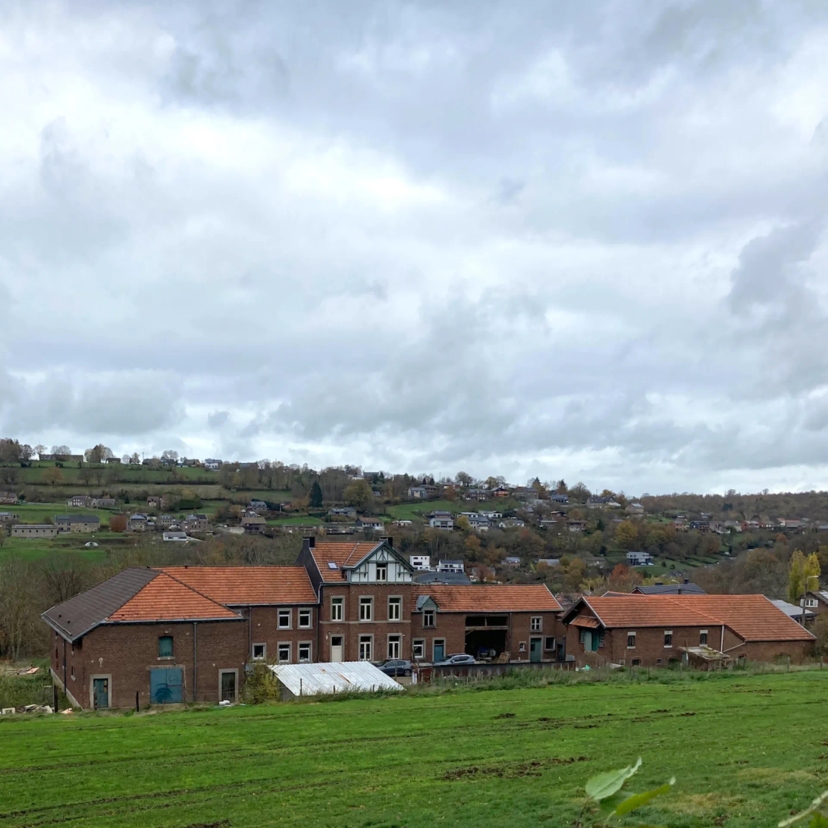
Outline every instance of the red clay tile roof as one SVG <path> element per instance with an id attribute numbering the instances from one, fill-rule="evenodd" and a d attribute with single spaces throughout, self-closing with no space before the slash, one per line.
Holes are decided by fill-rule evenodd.
<path id="1" fill-rule="evenodd" d="M 686 626 L 703 627 L 709 625 L 724 625 L 745 641 L 813 641 L 813 635 L 767 600 L 763 595 L 643 595 L 623 599 L 618 597 L 584 598 L 586 604 L 607 628 L 679 627 Z"/>
<path id="2" fill-rule="evenodd" d="M 310 550 L 321 574 L 323 582 L 328 583 L 342 582 L 347 579 L 342 571 L 342 566 L 353 566 L 377 548 L 382 542 L 318 542 Z M 336 570 L 328 566 L 328 562 L 336 564 Z"/>
<path id="3" fill-rule="evenodd" d="M 684 596 L 651 596 L 638 595 L 627 597 L 584 597 L 583 601 L 590 607 L 606 628 L 626 627 L 632 628 L 639 627 L 702 626 L 719 623 L 712 617 L 692 608 L 679 606 L 672 599 Z"/>
<path id="4" fill-rule="evenodd" d="M 194 590 L 164 572 L 154 578 L 108 617 L 105 621 L 114 622 L 145 622 L 154 621 L 232 619 L 242 618 L 238 614 Z"/>
<path id="5" fill-rule="evenodd" d="M 715 617 L 746 641 L 813 641 L 813 635 L 775 606 L 764 595 L 699 595 L 689 594 L 668 596 L 676 603 L 696 611 Z M 647 596 L 649 600 L 657 596 Z"/>
<path id="6" fill-rule="evenodd" d="M 561 606 L 545 585 L 479 585 L 457 586 L 432 584 L 428 585 L 415 586 L 414 594 L 418 596 L 430 596 L 436 603 L 440 612 L 484 613 L 503 612 L 554 612 L 561 611 Z"/>
<path id="7" fill-rule="evenodd" d="M 247 605 L 316 604 L 317 598 L 306 569 L 300 566 L 219 566 L 215 567 L 199 566 L 195 567 L 166 567 L 161 570 L 213 600 L 222 604 L 234 606 Z"/>
<path id="8" fill-rule="evenodd" d="M 601 626 L 599 621 L 595 618 L 587 616 L 583 616 L 579 615 L 571 622 L 571 626 L 590 629 L 598 628 Z"/>

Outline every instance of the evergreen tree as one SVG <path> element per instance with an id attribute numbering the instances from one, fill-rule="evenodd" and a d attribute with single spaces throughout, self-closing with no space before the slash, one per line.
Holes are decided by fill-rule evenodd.
<path id="1" fill-rule="evenodd" d="M 315 480 L 312 485 L 309 495 L 309 504 L 311 508 L 321 508 L 323 504 L 323 495 L 321 487 L 317 479 Z"/>

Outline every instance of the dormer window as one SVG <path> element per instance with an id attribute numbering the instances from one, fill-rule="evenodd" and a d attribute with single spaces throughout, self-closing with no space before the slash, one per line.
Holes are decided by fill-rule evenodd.
<path id="1" fill-rule="evenodd" d="M 379 582 L 383 582 L 387 581 L 388 570 L 387 564 L 376 564 L 376 580 Z"/>

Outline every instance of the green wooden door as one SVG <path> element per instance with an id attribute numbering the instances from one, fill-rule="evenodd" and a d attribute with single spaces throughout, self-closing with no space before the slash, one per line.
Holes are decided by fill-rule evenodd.
<path id="1" fill-rule="evenodd" d="M 542 654 L 542 638 L 538 637 L 539 638 L 530 638 L 530 662 L 540 662 Z"/>
<path id="2" fill-rule="evenodd" d="M 95 709 L 109 709 L 109 680 L 106 678 L 95 678 L 93 681 L 93 700 Z"/>

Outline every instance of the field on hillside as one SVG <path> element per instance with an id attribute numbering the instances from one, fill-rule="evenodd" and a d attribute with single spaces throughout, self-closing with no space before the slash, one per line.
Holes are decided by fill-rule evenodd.
<path id="1" fill-rule="evenodd" d="M 828 787 L 828 756 L 824 711 L 828 696 L 828 671 L 768 675 L 728 674 L 679 676 L 674 683 L 620 681 L 539 688 L 347 700 L 325 703 L 242 707 L 150 715 L 97 714 L 0 720 L 0 823 L 8 828 L 27 826 L 119 826 L 137 828 L 292 825 L 383 826 L 565 826 L 574 824 L 583 806 L 583 784 L 590 775 L 644 759 L 632 790 L 654 787 L 673 775 L 678 779 L 672 794 L 640 813 L 644 822 L 674 826 L 771 826 Z M 595 824 L 588 811 L 582 825 Z"/>

